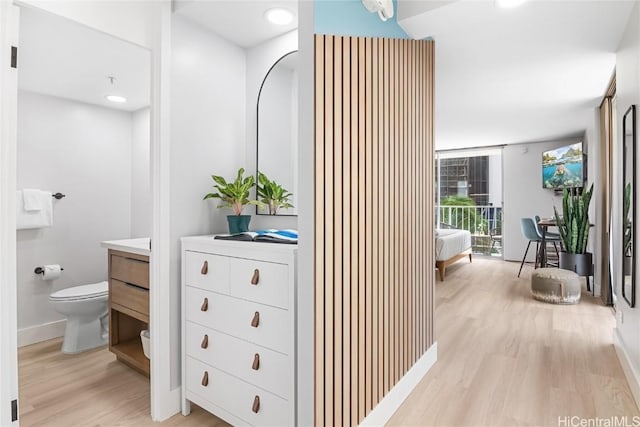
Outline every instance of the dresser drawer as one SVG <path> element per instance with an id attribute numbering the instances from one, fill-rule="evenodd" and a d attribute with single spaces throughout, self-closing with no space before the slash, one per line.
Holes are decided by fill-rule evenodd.
<path id="1" fill-rule="evenodd" d="M 290 410 L 287 401 L 261 389 L 225 373 L 193 358 L 187 356 L 186 365 L 186 384 L 187 390 L 201 397 L 226 410 L 250 424 L 258 426 L 284 426 L 294 424 L 290 417 Z M 258 399 L 259 405 L 255 404 Z"/>
<path id="2" fill-rule="evenodd" d="M 199 325 L 191 322 L 186 322 L 186 354 L 250 383 L 265 389 L 285 399 L 290 397 L 291 368 L 292 364 L 288 356 Z"/>
<path id="3" fill-rule="evenodd" d="M 252 301 L 258 302 L 283 308 L 289 308 L 288 295 L 288 265 L 244 259 L 231 258 L 230 261 L 230 280 L 231 284 L 230 291 L 231 295 Z"/>
<path id="4" fill-rule="evenodd" d="M 227 294 L 229 293 L 229 258 L 222 256 L 196 252 L 187 251 L 186 256 L 185 277 L 186 285 L 217 292 Z"/>
<path id="5" fill-rule="evenodd" d="M 110 279 L 110 299 L 112 304 L 117 304 L 135 311 L 149 317 L 149 294 L 148 290 L 135 286 L 131 285 L 115 279 Z"/>
<path id="6" fill-rule="evenodd" d="M 127 257 L 111 254 L 110 259 L 110 277 L 121 281 L 149 289 L 149 262 Z"/>
<path id="7" fill-rule="evenodd" d="M 185 319 L 216 330 L 274 350 L 285 354 L 289 353 L 290 338 L 293 333 L 293 325 L 290 324 L 289 313 L 285 310 L 263 305 L 186 286 Z M 257 326 L 251 325 L 257 319 Z"/>

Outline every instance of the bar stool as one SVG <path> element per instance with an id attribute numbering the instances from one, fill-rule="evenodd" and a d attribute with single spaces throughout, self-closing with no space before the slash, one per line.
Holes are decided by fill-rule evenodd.
<path id="1" fill-rule="evenodd" d="M 520 223 L 521 227 L 521 231 L 525 239 L 528 239 L 528 244 L 525 253 L 523 257 L 518 275 L 520 278 L 521 271 L 527 256 L 530 246 L 532 242 L 536 242 L 536 252 L 535 267 L 537 270 L 539 259 L 539 245 L 543 238 L 538 234 L 535 222 L 532 218 L 521 218 Z"/>

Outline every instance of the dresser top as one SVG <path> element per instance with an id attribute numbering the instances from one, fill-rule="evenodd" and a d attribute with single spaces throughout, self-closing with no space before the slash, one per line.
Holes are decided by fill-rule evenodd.
<path id="1" fill-rule="evenodd" d="M 219 247 L 239 249 L 264 250 L 271 252 L 286 253 L 290 254 L 297 252 L 298 246 L 297 244 L 287 244 L 258 242 L 244 241 L 222 240 L 214 239 L 215 235 L 205 235 L 203 236 L 195 236 L 183 237 L 181 238 L 182 246 L 185 247 L 191 245 L 206 245 L 212 247 Z"/>

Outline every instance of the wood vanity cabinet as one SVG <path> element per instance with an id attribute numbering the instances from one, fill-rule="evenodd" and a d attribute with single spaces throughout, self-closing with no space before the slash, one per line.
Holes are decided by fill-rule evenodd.
<path id="1" fill-rule="evenodd" d="M 296 307 L 295 294 L 297 245 L 276 244 L 214 240 L 212 236 L 182 238 L 182 341 L 183 415 L 189 415 L 191 401 L 233 425 L 294 425 L 296 406 L 295 381 L 295 331 Z"/>
<path id="2" fill-rule="evenodd" d="M 114 250 L 108 250 L 109 278 L 109 350 L 114 353 L 119 361 L 149 377 L 150 373 L 150 362 L 144 355 L 140 335 L 141 330 L 148 329 L 149 319 L 149 256 Z"/>

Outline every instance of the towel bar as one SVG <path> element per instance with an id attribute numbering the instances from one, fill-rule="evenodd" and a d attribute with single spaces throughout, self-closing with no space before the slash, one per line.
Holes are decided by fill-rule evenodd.
<path id="1" fill-rule="evenodd" d="M 66 197 L 66 195 L 59 192 L 56 193 L 51 195 L 56 199 L 59 200 L 62 198 Z"/>

